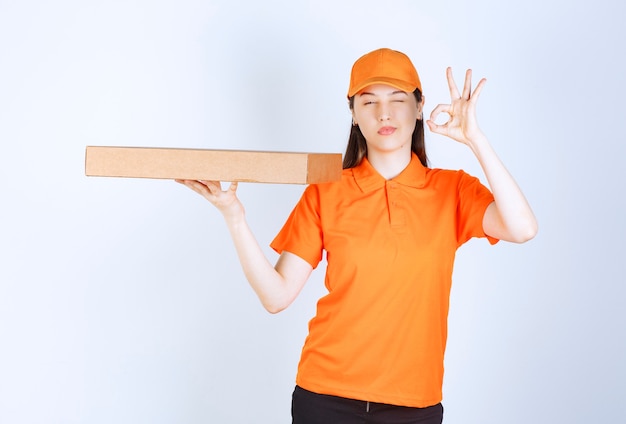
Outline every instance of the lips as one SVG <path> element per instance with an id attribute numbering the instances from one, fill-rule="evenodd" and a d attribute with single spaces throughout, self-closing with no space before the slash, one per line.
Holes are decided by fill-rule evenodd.
<path id="1" fill-rule="evenodd" d="M 378 130 L 378 134 L 381 135 L 390 135 L 394 133 L 396 129 L 395 127 L 387 126 L 383 127 L 382 127 Z"/>

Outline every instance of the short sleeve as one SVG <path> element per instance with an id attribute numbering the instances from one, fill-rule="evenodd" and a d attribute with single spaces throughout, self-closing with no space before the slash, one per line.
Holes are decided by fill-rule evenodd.
<path id="1" fill-rule="evenodd" d="M 314 268 L 318 265 L 322 258 L 323 246 L 323 238 L 320 217 L 320 212 L 319 191 L 316 185 L 309 185 L 306 189 L 282 228 L 269 246 L 279 254 L 285 251 L 295 254 L 305 260 Z"/>
<path id="2" fill-rule="evenodd" d="M 476 237 L 486 237 L 491 244 L 496 244 L 499 240 L 485 234 L 483 226 L 483 220 L 486 209 L 495 200 L 489 189 L 482 184 L 479 179 L 468 174 L 463 171 L 459 171 L 460 177 L 458 185 L 457 224 L 457 240 L 459 246 L 466 242 L 471 238 Z"/>

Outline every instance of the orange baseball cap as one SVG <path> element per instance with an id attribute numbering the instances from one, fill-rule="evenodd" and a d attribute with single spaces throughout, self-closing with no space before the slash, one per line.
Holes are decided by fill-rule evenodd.
<path id="1" fill-rule="evenodd" d="M 370 85 L 377 84 L 386 84 L 406 92 L 413 92 L 417 88 L 422 90 L 420 80 L 417 71 L 408 56 L 401 52 L 386 48 L 382 48 L 366 54 L 357 60 L 352 67 L 349 90 L 348 91 L 348 99 Z"/>

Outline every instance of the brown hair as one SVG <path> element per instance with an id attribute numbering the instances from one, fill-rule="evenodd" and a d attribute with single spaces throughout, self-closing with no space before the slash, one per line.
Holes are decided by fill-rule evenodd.
<path id="1" fill-rule="evenodd" d="M 350 133 L 348 143 L 343 160 L 343 169 L 351 168 L 357 166 L 367 154 L 367 146 L 366 141 L 359 127 L 352 125 Z M 423 119 L 418 119 L 414 131 L 412 135 L 411 150 L 416 154 L 423 166 L 428 166 L 428 161 L 425 148 L 424 137 L 424 128 Z M 422 102 L 422 92 L 417 88 L 413 93 L 418 103 Z M 353 110 L 354 104 L 354 96 L 349 98 L 349 104 L 350 110 Z"/>

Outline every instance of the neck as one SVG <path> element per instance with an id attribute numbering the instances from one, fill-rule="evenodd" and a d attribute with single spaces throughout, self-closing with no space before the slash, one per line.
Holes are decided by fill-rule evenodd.
<path id="1" fill-rule="evenodd" d="M 408 165 L 411 159 L 411 153 L 407 154 L 405 150 L 398 150 L 400 151 L 389 153 L 381 153 L 373 151 L 368 151 L 368 160 L 374 169 L 387 180 L 391 179 L 399 175 Z"/>

